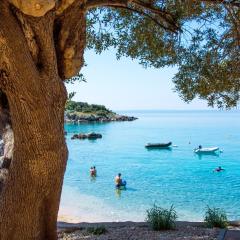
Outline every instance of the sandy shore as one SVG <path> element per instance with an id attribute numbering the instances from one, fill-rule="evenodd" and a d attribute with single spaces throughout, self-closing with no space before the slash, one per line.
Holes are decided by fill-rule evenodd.
<path id="1" fill-rule="evenodd" d="M 128 221 L 141 222 L 145 221 L 146 214 L 146 210 L 141 207 L 140 208 L 136 207 L 135 209 L 121 208 L 108 203 L 108 201 L 92 195 L 82 194 L 77 189 L 68 186 L 64 186 L 61 201 L 59 212 L 58 221 L 62 221 L 74 223 L 83 222 L 102 222 L 106 221 L 113 222 L 121 222 Z M 178 220 L 185 221 L 194 221 L 198 222 L 204 220 L 198 216 L 195 212 L 192 212 L 180 209 L 178 212 Z M 118 199 L 116 199 L 116 203 L 119 203 Z"/>
<path id="2" fill-rule="evenodd" d="M 93 240 L 153 240 L 192 240 L 216 240 L 220 230 L 216 228 L 212 229 L 204 228 L 203 223 L 183 222 L 177 222 L 177 226 L 176 230 L 168 231 L 152 231 L 146 223 L 134 222 L 125 222 L 113 223 L 115 222 L 107 223 L 86 223 L 72 224 L 64 222 L 59 222 L 58 229 L 58 234 L 59 240 L 80 240 L 84 239 Z M 97 227 L 100 226 L 104 226 L 107 231 L 106 233 L 98 236 L 91 233 L 87 230 L 91 227 Z"/>

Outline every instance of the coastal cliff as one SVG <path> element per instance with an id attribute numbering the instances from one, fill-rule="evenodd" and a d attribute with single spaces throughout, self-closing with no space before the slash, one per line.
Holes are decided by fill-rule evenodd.
<path id="1" fill-rule="evenodd" d="M 65 114 L 65 122 L 68 123 L 79 123 L 98 122 L 102 122 L 123 121 L 133 121 L 137 119 L 136 117 L 130 116 L 120 115 L 108 109 L 104 106 L 102 105 L 90 104 L 82 102 L 68 101 L 66 105 Z"/>

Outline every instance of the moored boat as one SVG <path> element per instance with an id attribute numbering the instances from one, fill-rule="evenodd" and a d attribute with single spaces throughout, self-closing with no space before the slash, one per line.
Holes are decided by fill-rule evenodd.
<path id="1" fill-rule="evenodd" d="M 144 146 L 147 148 L 169 148 L 172 144 L 172 142 L 167 142 L 169 143 L 149 143 L 146 145 Z"/>
<path id="2" fill-rule="evenodd" d="M 194 152 L 199 154 L 210 153 L 214 153 L 219 150 L 219 147 L 210 147 L 208 148 L 199 148 L 194 150 Z"/>

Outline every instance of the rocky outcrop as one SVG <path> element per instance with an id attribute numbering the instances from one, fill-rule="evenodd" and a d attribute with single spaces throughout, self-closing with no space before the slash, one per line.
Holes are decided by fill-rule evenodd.
<path id="1" fill-rule="evenodd" d="M 123 121 L 133 121 L 137 119 L 136 117 L 121 115 L 120 115 L 105 107 L 104 105 L 90 104 L 83 102 L 78 102 L 70 100 L 68 100 L 66 104 L 65 111 L 65 122 L 68 123 L 81 123 L 98 122 L 102 122 Z"/>
<path id="2" fill-rule="evenodd" d="M 132 121 L 137 120 L 137 118 L 132 116 L 118 115 L 116 115 L 113 121 Z"/>
<path id="3" fill-rule="evenodd" d="M 80 139 L 82 140 L 87 139 L 94 140 L 100 138 L 102 138 L 102 135 L 97 133 L 92 132 L 92 133 L 85 134 L 81 133 L 79 134 L 75 134 L 71 137 L 72 141 L 74 139 Z"/>
<path id="4" fill-rule="evenodd" d="M 129 121 L 133 121 L 137 119 L 136 117 L 130 116 L 121 115 L 115 114 L 103 115 L 93 114 L 75 113 L 66 113 L 65 116 L 65 122 L 68 123 L 80 123 L 99 122 L 104 122 Z"/>

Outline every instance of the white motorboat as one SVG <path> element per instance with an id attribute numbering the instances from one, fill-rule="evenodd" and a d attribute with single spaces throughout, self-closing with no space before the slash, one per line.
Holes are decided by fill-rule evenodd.
<path id="1" fill-rule="evenodd" d="M 211 147 L 207 148 L 198 148 L 193 151 L 196 153 L 200 153 L 198 154 L 205 153 L 214 153 L 219 150 L 219 147 Z"/>

